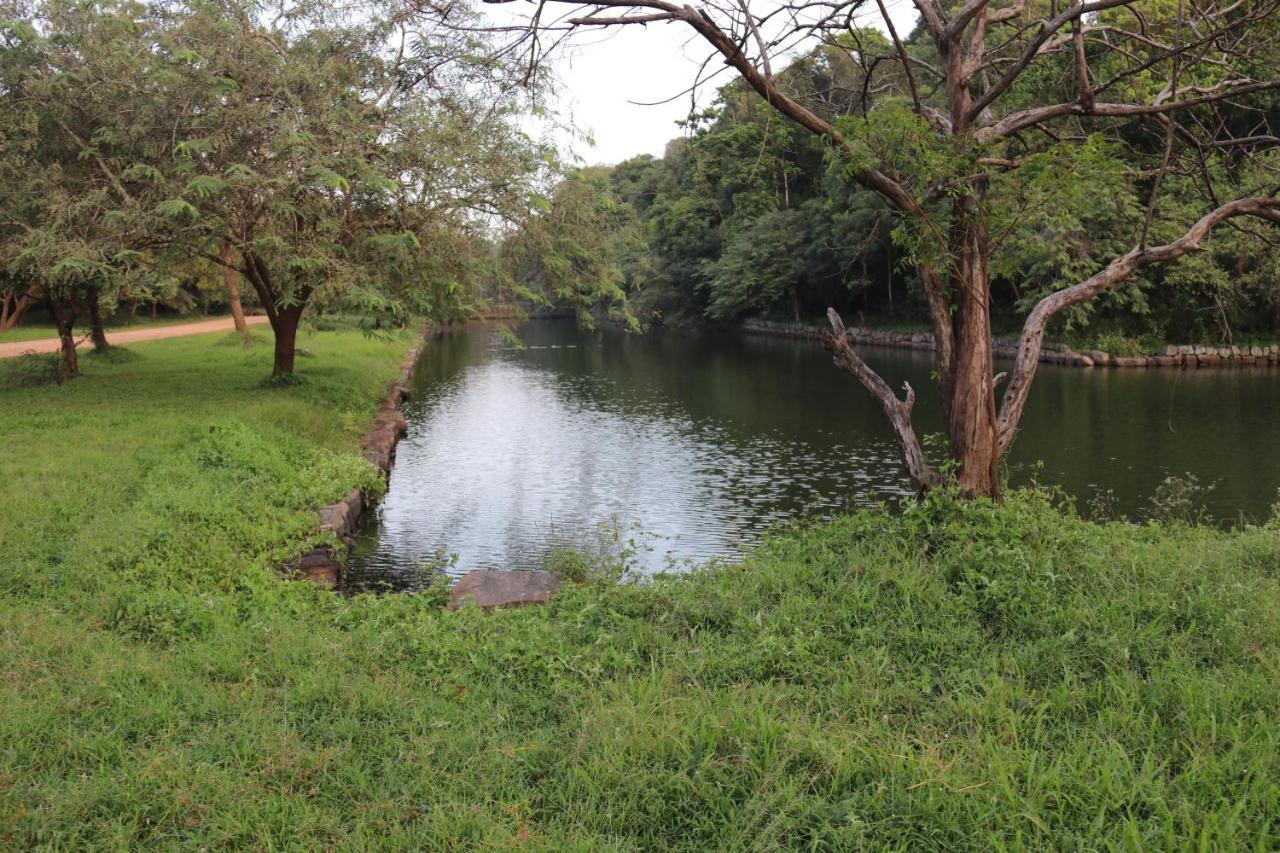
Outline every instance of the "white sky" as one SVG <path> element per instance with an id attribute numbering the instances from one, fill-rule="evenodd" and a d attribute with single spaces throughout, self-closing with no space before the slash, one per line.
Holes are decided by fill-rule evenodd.
<path id="1" fill-rule="evenodd" d="M 550 64 L 557 81 L 553 102 L 562 119 L 567 120 L 594 139 L 594 147 L 565 133 L 555 134 L 563 149 L 573 150 L 586 165 L 613 164 L 643 153 L 661 156 L 667 142 L 683 132 L 675 123 L 690 114 L 690 88 L 711 48 L 686 25 L 672 22 L 578 31 L 567 46 L 562 45 Z M 533 3 L 517 2 L 483 7 L 492 20 L 504 23 L 526 20 Z M 714 98 L 715 90 L 737 76 L 716 59 L 707 67 L 721 72 L 698 92 L 698 107 L 706 107 Z M 911 0 L 889 0 L 886 5 L 904 39 L 916 17 Z M 878 22 L 878 12 L 863 18 L 864 25 Z M 775 57 L 774 67 L 783 64 Z"/>

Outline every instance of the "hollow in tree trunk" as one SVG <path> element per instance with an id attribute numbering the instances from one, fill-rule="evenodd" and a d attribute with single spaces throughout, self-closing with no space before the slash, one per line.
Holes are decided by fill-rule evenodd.
<path id="1" fill-rule="evenodd" d="M 223 262 L 222 271 L 230 308 L 236 332 L 247 338 L 249 333 L 242 306 L 239 289 L 236 280 L 236 271 L 232 268 L 233 252 L 229 242 L 224 242 L 222 253 Z"/>
<path id="2" fill-rule="evenodd" d="M 91 338 L 96 352 L 103 352 L 108 349 L 110 345 L 106 337 L 104 321 L 97 292 L 95 291 L 90 294 L 89 301 L 89 311 L 91 322 Z"/>
<path id="3" fill-rule="evenodd" d="M 61 299 L 46 291 L 44 298 L 45 305 L 51 318 L 55 321 L 60 341 L 60 351 L 67 378 L 73 378 L 79 375 L 78 360 L 75 344 L 74 333 L 75 310 L 72 306 L 61 304 Z"/>

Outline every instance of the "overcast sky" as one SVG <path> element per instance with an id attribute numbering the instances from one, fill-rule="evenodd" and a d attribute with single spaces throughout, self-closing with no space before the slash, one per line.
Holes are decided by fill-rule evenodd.
<path id="1" fill-rule="evenodd" d="M 691 104 L 689 89 L 711 49 L 686 24 L 658 23 L 578 32 L 568 48 L 562 47 L 551 64 L 558 82 L 554 99 L 560 114 L 594 138 L 595 146 L 558 134 L 562 147 L 567 145 L 588 165 L 603 163 L 613 164 L 640 154 L 661 155 L 667 142 L 682 132 L 675 122 L 689 115 Z M 504 23 L 526 19 L 532 4 L 524 2 L 484 6 L 491 18 Z M 890 0 L 886 4 L 900 33 L 904 35 L 912 26 L 916 15 L 910 0 Z M 697 94 L 699 108 L 713 101 L 715 89 L 733 79 L 721 61 L 714 61 L 707 67 L 721 72 Z M 876 24 L 879 15 L 864 18 L 864 24 Z"/>

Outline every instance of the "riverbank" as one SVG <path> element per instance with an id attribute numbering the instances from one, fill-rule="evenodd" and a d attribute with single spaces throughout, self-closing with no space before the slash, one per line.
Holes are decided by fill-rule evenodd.
<path id="1" fill-rule="evenodd" d="M 1280 344 L 1241 346 L 1208 346 L 1200 344 L 1166 345 L 1149 354 L 1116 355 L 1099 350 L 1078 351 L 1061 342 L 1046 342 L 1043 346 L 1040 359 L 1041 363 L 1090 368 L 1096 367 L 1143 368 L 1169 367 L 1188 368 L 1213 367 L 1274 366 L 1280 364 Z M 847 329 L 857 343 L 875 346 L 934 351 L 934 336 L 929 332 L 851 327 Z M 811 339 L 817 340 L 823 327 L 801 323 L 760 320 L 747 320 L 740 325 L 745 333 Z M 995 338 L 994 345 L 996 357 L 1011 360 L 1016 356 L 1018 344 L 1014 338 Z"/>
<path id="2" fill-rule="evenodd" d="M 438 849 L 511 845 L 551 850 L 1106 847 L 1122 836 L 1138 847 L 1272 847 L 1280 808 L 1280 710 L 1273 697 L 1280 651 L 1280 527 L 1223 532 L 1179 526 L 1086 523 L 1023 491 L 1001 508 L 933 502 L 900 516 L 868 511 L 780 532 L 741 562 L 642 584 L 569 583 L 544 607 L 490 614 L 444 611 L 440 594 L 341 597 L 281 577 L 276 566 L 314 536 L 314 510 L 371 474 L 358 442 L 413 340 L 377 341 L 352 332 L 307 335 L 299 385 L 267 388 L 271 346 L 204 337 L 138 344 L 130 360 L 86 364 L 84 376 L 64 386 L 0 391 L 0 530 L 0 745 L 0 849 L 209 847 Z"/>

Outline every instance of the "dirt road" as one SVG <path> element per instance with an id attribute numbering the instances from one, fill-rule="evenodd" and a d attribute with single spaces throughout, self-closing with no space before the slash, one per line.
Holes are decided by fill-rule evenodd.
<path id="1" fill-rule="evenodd" d="M 174 325 L 123 331 L 108 331 L 107 336 L 111 344 L 120 345 L 144 341 L 234 330 L 234 323 L 230 317 Z M 61 345 L 57 337 L 24 341 L 0 343 L 0 359 L 14 357 L 28 352 L 41 353 L 57 352 Z M 245 321 L 252 325 L 268 322 L 266 316 L 248 316 Z M 87 336 L 77 337 L 77 348 L 91 347 L 91 343 Z"/>

